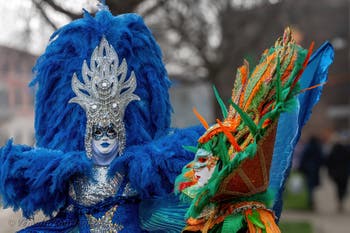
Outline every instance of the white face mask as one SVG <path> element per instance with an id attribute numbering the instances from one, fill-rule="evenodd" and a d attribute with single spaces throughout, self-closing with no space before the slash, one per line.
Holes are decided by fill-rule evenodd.
<path id="1" fill-rule="evenodd" d="M 207 184 L 210 178 L 211 178 L 214 171 L 215 170 L 214 167 L 206 167 L 199 169 L 195 169 L 195 176 L 197 177 L 198 181 L 197 183 L 198 187 L 202 187 Z"/>
<path id="2" fill-rule="evenodd" d="M 213 173 L 215 169 L 216 163 L 217 162 L 213 163 L 211 161 L 213 157 L 212 153 L 202 149 L 199 149 L 196 154 L 195 157 L 194 172 L 195 176 L 197 179 L 197 184 L 200 188 L 207 184 Z"/>

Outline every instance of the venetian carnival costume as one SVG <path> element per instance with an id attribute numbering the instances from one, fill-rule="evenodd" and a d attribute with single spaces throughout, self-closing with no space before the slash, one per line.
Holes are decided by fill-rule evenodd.
<path id="1" fill-rule="evenodd" d="M 20 232 L 181 232 L 182 228 L 186 231 L 219 232 L 236 232 L 249 226 L 249 231 L 257 225 L 260 230 L 265 227 L 261 212 L 267 213 L 267 219 L 274 222 L 272 211 L 268 210 L 271 195 L 264 190 L 267 186 L 276 191 L 273 196 L 275 216 L 279 217 L 281 210 L 281 195 L 291 162 L 291 153 L 312 108 L 319 98 L 321 86 L 299 95 L 296 103 L 291 105 L 300 88 L 307 88 L 325 81 L 332 58 L 332 50 L 329 44 L 324 44 L 308 61 L 305 50 L 293 44 L 290 37 L 277 43 L 275 47 L 264 54 L 259 71 L 267 71 L 248 78 L 248 65 L 240 67 L 234 91 L 232 106 L 228 112 L 223 106 L 225 120 L 207 129 L 196 127 L 181 130 L 169 128 L 171 108 L 168 93 L 169 83 L 159 47 L 140 16 L 129 14 L 114 17 L 107 9 L 102 9 L 94 18 L 86 11 L 84 18 L 72 22 L 54 33 L 45 52 L 39 59 L 34 69 L 35 75 L 32 85 L 37 85 L 35 112 L 36 147 L 14 145 L 11 139 L 0 151 L 0 194 L 5 205 L 22 210 L 25 217 L 30 217 L 39 209 L 49 216 L 56 214 L 49 220 L 30 227 Z M 273 155 L 269 144 L 264 173 L 251 172 L 263 185 L 257 189 L 249 190 L 256 185 L 248 174 L 248 186 L 241 181 L 242 171 L 235 177 L 239 169 L 246 173 L 245 163 L 251 159 L 254 165 L 261 166 L 256 161 L 265 138 L 273 136 L 277 129 Z M 192 204 L 181 204 L 168 194 L 173 190 L 175 179 L 185 165 L 183 172 L 177 180 L 176 189 L 192 200 Z M 210 178 L 206 181 L 200 180 L 197 173 L 201 168 L 206 168 Z M 184 149 L 183 145 L 195 147 L 196 158 L 186 166 L 194 154 Z M 290 114 L 280 114 L 287 108 L 293 109 Z M 226 194 L 228 190 L 242 193 L 237 195 Z M 302 65 L 307 66 L 300 79 Z M 247 101 L 255 105 L 244 105 Z"/>
<path id="2" fill-rule="evenodd" d="M 195 159 L 184 167 L 181 175 L 176 180 L 176 190 L 183 198 L 191 203 L 186 215 L 186 225 L 183 232 L 235 233 L 239 232 L 260 233 L 280 233 L 277 223 L 281 213 L 282 203 L 281 195 L 290 169 L 293 149 L 300 136 L 301 129 L 308 119 L 313 106 L 319 99 L 323 84 L 327 79 L 327 70 L 333 59 L 333 50 L 330 44 L 326 43 L 311 56 L 313 43 L 309 50 L 305 50 L 294 42 L 291 31 L 288 27 L 281 38 L 277 40 L 274 46 L 264 52 L 258 65 L 250 73 L 249 64 L 246 62 L 238 69 L 228 110 L 215 89 L 215 93 L 222 110 L 224 119 L 209 127 L 208 123 L 197 113 L 198 117 L 207 130 L 198 140 L 198 146 L 192 149 L 196 154 Z"/>
<path id="3" fill-rule="evenodd" d="M 34 68 L 34 78 L 30 86 L 37 86 L 35 105 L 35 126 L 36 146 L 15 145 L 11 139 L 0 151 L 0 195 L 5 207 L 10 207 L 22 210 L 24 217 L 30 218 L 37 210 L 52 218 L 22 230 L 19 232 L 125 232 L 129 233 L 146 232 L 140 228 L 139 213 L 139 204 L 141 200 L 166 195 L 172 191 L 175 179 L 185 164 L 192 159 L 193 154 L 183 149 L 182 145 L 196 145 L 196 139 L 203 131 L 202 126 L 180 130 L 170 128 L 170 118 L 171 108 L 168 92 L 170 84 L 162 59 L 160 49 L 141 17 L 135 14 L 125 14 L 114 17 L 104 5 L 94 18 L 87 11 L 83 18 L 72 22 L 58 30 L 53 34 L 44 54 L 40 56 Z"/>

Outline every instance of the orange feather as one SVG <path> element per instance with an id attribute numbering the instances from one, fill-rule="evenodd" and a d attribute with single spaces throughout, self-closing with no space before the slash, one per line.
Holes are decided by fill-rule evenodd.
<path id="1" fill-rule="evenodd" d="M 273 68 L 274 70 L 274 64 L 271 62 L 275 59 L 276 55 L 275 53 L 273 54 L 271 54 L 267 59 L 268 66 L 267 68 L 260 79 L 259 80 L 253 89 L 252 92 L 249 97 L 246 103 L 245 102 L 244 110 L 248 110 L 247 109 L 250 105 L 257 92 L 261 89 L 261 86 L 265 80 L 265 79 L 269 78 L 272 74 Z"/>
<path id="2" fill-rule="evenodd" d="M 281 233 L 281 232 L 274 219 L 273 213 L 271 211 L 264 209 L 257 209 L 257 210 L 259 213 L 261 221 L 262 221 L 266 228 L 266 233 Z"/>
<path id="3" fill-rule="evenodd" d="M 193 108 L 193 111 L 196 116 L 201 123 L 204 127 L 206 129 L 210 128 L 209 127 L 208 123 L 207 122 L 204 118 L 204 117 L 200 115 L 198 111 L 197 112 L 196 108 Z"/>
<path id="4" fill-rule="evenodd" d="M 226 136 L 231 144 L 234 148 L 236 152 L 240 152 L 242 150 L 235 139 L 231 133 L 222 123 L 218 118 L 217 121 L 217 122 L 220 126 L 223 132 Z"/>

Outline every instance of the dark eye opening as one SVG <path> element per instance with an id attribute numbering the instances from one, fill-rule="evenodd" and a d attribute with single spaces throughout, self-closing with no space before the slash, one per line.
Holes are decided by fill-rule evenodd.
<path id="1" fill-rule="evenodd" d="M 97 129 L 94 131 L 94 135 L 99 136 L 101 136 L 103 134 L 101 130 Z"/>
<path id="2" fill-rule="evenodd" d="M 113 139 L 117 137 L 117 132 L 115 128 L 114 124 L 111 123 L 108 127 L 105 132 L 106 132 L 107 137 L 110 137 L 108 138 Z"/>
<path id="3" fill-rule="evenodd" d="M 205 163 L 208 159 L 205 157 L 200 157 L 199 159 L 198 157 L 198 162 L 203 163 Z"/>
<path id="4" fill-rule="evenodd" d="M 113 128 L 109 128 L 107 131 L 108 136 L 109 135 L 113 135 L 117 133 L 116 132 Z"/>

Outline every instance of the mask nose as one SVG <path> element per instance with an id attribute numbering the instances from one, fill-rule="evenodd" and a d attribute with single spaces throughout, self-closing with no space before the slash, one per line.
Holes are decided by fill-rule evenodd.
<path id="1" fill-rule="evenodd" d="M 206 164 L 204 163 L 196 163 L 193 167 L 194 171 L 197 172 L 206 167 Z"/>

